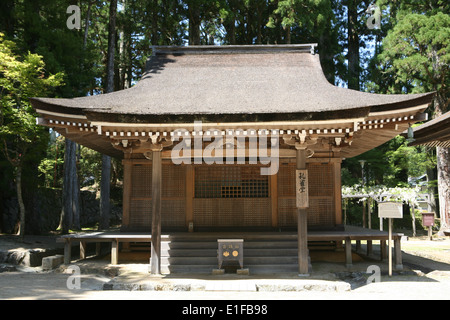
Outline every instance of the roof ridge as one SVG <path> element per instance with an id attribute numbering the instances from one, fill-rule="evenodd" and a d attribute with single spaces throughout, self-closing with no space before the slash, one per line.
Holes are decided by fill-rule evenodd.
<path id="1" fill-rule="evenodd" d="M 273 44 L 265 45 L 202 45 L 180 46 L 152 46 L 153 55 L 172 53 L 193 54 L 201 54 L 236 53 L 236 52 L 243 53 L 255 53 L 257 52 L 262 53 L 278 51 L 285 51 L 308 52 L 315 55 L 315 48 L 319 45 L 316 43 L 310 43 L 308 44 L 291 44 L 271 45 Z"/>

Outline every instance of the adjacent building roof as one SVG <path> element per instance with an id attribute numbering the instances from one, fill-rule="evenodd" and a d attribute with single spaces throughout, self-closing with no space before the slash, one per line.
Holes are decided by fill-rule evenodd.
<path id="1" fill-rule="evenodd" d="M 415 141 L 409 144 L 413 146 L 416 145 L 422 145 L 430 147 L 441 147 L 450 148 L 450 112 L 448 112 L 420 126 L 413 128 L 414 136 Z"/>

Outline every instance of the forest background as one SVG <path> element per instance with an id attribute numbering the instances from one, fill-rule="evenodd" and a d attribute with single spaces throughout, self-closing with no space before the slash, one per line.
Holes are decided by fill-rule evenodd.
<path id="1" fill-rule="evenodd" d="M 1 0 L 0 5 L 0 87 L 1 91 L 0 136 L 0 233 L 43 233 L 49 231 L 40 224 L 40 213 L 33 209 L 39 190 L 62 190 L 60 220 L 51 228 L 66 232 L 84 227 L 106 228 L 113 224 L 108 206 L 102 207 L 98 220 L 82 226 L 79 199 L 80 190 L 88 189 L 114 206 L 121 207 L 122 166 L 119 159 L 102 159 L 102 155 L 85 147 L 76 145 L 47 129 L 36 125 L 34 113 L 28 101 L 31 96 L 43 96 L 69 98 L 121 90 L 134 86 L 141 76 L 153 45 L 198 45 L 285 44 L 318 43 L 317 49 L 326 78 L 332 84 L 356 90 L 383 94 L 437 92 L 428 112 L 431 119 L 448 111 L 450 46 L 450 3 L 446 0 L 202 0 L 115 0 L 109 1 L 87 0 L 73 1 L 51 0 Z M 450 199 L 449 149 L 410 147 L 405 137 L 400 136 L 358 157 L 344 160 L 342 167 L 342 184 L 356 193 L 375 186 L 411 188 L 415 177 L 426 181 L 427 192 L 431 193 L 430 205 L 435 213 L 450 211 L 439 202 L 438 188 L 443 198 Z M 350 200 L 346 218 L 347 224 L 362 225 L 362 203 Z M 6 203 L 17 202 L 18 213 L 14 225 L 6 223 Z M 75 11 L 67 10 L 71 4 L 80 7 L 79 28 L 74 28 Z M 397 227 L 410 227 L 409 222 L 398 222 Z M 360 164 L 360 160 L 365 160 L 364 170 Z"/>

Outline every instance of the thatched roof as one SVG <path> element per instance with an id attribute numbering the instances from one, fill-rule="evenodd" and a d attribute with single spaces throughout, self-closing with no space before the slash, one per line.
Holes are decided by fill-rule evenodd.
<path id="1" fill-rule="evenodd" d="M 431 94 L 402 95 L 388 95 L 365 93 L 335 86 L 329 83 L 323 74 L 318 55 L 311 53 L 311 45 L 262 45 L 260 46 L 201 46 L 179 47 L 154 47 L 154 54 L 148 61 L 146 71 L 140 81 L 132 88 L 107 94 L 69 99 L 33 98 L 32 105 L 37 109 L 76 115 L 87 115 L 89 120 L 121 122 L 189 122 L 197 119 L 221 121 L 234 121 L 238 119 L 248 121 L 295 120 L 320 120 L 366 116 L 370 112 L 392 110 L 421 105 L 431 102 Z"/>

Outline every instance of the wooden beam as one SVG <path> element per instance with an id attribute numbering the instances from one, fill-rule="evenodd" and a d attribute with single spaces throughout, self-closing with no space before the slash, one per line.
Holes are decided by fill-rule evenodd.
<path id="1" fill-rule="evenodd" d="M 152 240 L 151 247 L 150 270 L 151 274 L 157 275 L 161 274 L 161 205 L 161 196 L 162 174 L 161 150 L 152 150 Z"/>
<path id="2" fill-rule="evenodd" d="M 307 208 L 297 208 L 297 218 L 298 226 L 297 224 L 298 242 L 298 271 L 299 275 L 309 275 L 309 260 L 307 232 Z M 296 169 L 301 170 L 306 169 L 306 149 L 301 148 L 296 150 Z"/>

